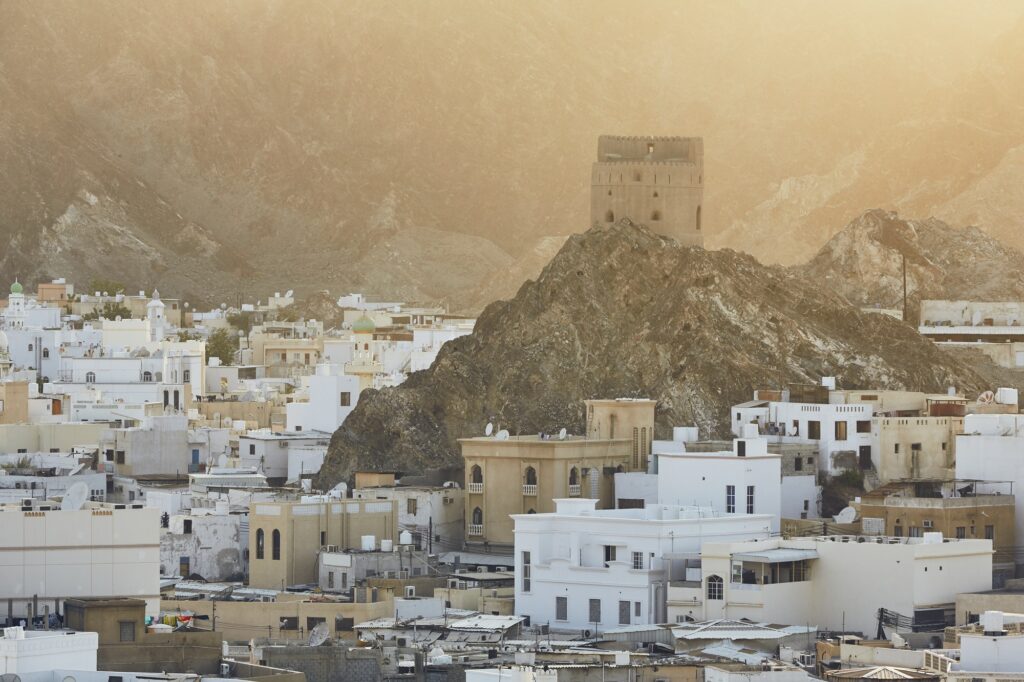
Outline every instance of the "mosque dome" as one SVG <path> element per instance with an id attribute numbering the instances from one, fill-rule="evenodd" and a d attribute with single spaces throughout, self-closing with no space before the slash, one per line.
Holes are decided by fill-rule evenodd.
<path id="1" fill-rule="evenodd" d="M 363 315 L 354 322 L 352 326 L 353 333 L 372 333 L 376 330 L 376 326 L 372 319 L 371 319 L 365 315 Z"/>
<path id="2" fill-rule="evenodd" d="M 23 294 L 23 287 L 21 283 L 16 280 L 10 287 L 10 293 L 15 294 Z"/>

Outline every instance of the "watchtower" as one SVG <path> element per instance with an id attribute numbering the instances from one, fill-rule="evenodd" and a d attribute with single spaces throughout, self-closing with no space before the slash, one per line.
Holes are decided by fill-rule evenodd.
<path id="1" fill-rule="evenodd" d="M 613 223 L 624 218 L 643 224 L 653 231 L 672 238 L 684 246 L 703 246 L 702 217 L 703 173 L 703 138 L 599 136 L 598 157 L 592 168 L 591 219 L 593 225 Z"/>

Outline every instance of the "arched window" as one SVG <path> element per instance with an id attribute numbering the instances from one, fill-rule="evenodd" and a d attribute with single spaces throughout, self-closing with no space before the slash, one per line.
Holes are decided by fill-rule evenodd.
<path id="1" fill-rule="evenodd" d="M 190 382 L 191 378 L 191 374 L 190 369 L 187 369 L 183 370 L 183 382 L 187 383 Z"/>
<path id="2" fill-rule="evenodd" d="M 44 348 L 42 351 L 42 356 L 44 359 L 48 359 L 50 357 L 50 353 L 49 348 Z"/>
<path id="3" fill-rule="evenodd" d="M 151 372 L 149 371 L 145 371 L 142 378 L 143 382 L 152 382 L 153 380 L 153 376 Z"/>
<path id="4" fill-rule="evenodd" d="M 28 346 L 28 351 L 31 352 L 34 350 L 34 345 L 31 343 L 29 343 Z"/>
<path id="5" fill-rule="evenodd" d="M 158 383 L 163 381 L 163 376 L 161 371 L 157 371 L 155 374 L 155 379 Z"/>
<path id="6" fill-rule="evenodd" d="M 654 221 L 660 221 L 661 219 L 661 212 L 657 210 L 653 210 L 651 216 L 651 220 Z"/>
<path id="7" fill-rule="evenodd" d="M 95 383 L 96 379 L 96 377 L 95 373 L 90 371 L 86 373 L 85 378 L 86 382 L 89 383 Z"/>
<path id="8" fill-rule="evenodd" d="M 696 227 L 697 231 L 701 231 L 702 211 L 699 205 L 696 210 Z"/>
<path id="9" fill-rule="evenodd" d="M 708 578 L 707 587 L 707 600 L 724 600 L 724 586 L 723 579 L 719 576 L 713 575 Z"/>
<path id="10" fill-rule="evenodd" d="M 483 525 L 483 513 L 480 507 L 475 507 L 472 513 L 472 525 Z"/>
<path id="11" fill-rule="evenodd" d="M 537 474 L 535 469 L 531 466 L 525 470 L 524 475 L 524 485 L 537 485 Z"/>
<path id="12" fill-rule="evenodd" d="M 614 222 L 614 212 L 610 210 L 608 210 L 605 215 L 605 222 L 611 223 Z"/>
<path id="13" fill-rule="evenodd" d="M 483 483 L 482 471 L 481 467 L 478 465 L 474 465 L 471 469 L 471 483 Z"/>
<path id="14" fill-rule="evenodd" d="M 256 531 L 256 559 L 264 559 L 264 553 L 265 537 L 263 528 Z"/>
<path id="15" fill-rule="evenodd" d="M 272 560 L 280 560 L 281 548 L 281 538 L 279 529 L 275 529 L 272 534 Z"/>
<path id="16" fill-rule="evenodd" d="M 569 473 L 569 485 L 579 485 L 579 472 L 576 467 L 572 467 Z"/>

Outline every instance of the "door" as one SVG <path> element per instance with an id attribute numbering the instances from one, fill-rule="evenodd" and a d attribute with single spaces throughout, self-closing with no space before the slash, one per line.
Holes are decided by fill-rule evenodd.
<path id="1" fill-rule="evenodd" d="M 872 468 L 871 446 L 863 445 L 859 447 L 859 465 L 861 470 L 867 470 Z"/>

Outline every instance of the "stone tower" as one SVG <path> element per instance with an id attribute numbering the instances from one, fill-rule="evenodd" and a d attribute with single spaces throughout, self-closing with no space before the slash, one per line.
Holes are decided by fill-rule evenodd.
<path id="1" fill-rule="evenodd" d="M 600 136 L 598 143 L 598 158 L 592 167 L 591 217 L 592 225 L 609 224 L 624 218 L 643 224 L 656 233 L 670 237 L 685 246 L 703 246 L 702 218 L 703 170 L 703 138 Z"/>

